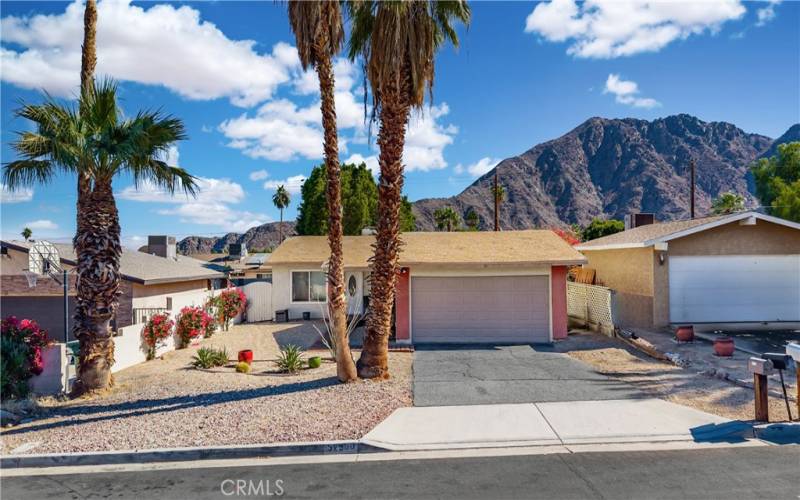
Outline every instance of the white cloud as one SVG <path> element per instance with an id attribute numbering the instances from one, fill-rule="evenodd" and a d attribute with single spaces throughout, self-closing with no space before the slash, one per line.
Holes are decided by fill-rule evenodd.
<path id="1" fill-rule="evenodd" d="M 161 155 L 161 160 L 162 160 L 169 165 L 174 167 L 179 166 L 179 151 L 177 147 L 173 145 L 169 147 L 165 154 Z"/>
<path id="2" fill-rule="evenodd" d="M 268 172 L 264 169 L 254 171 L 249 174 L 249 179 L 252 181 L 256 181 L 263 180 L 269 177 L 269 176 Z"/>
<path id="3" fill-rule="evenodd" d="M 0 202 L 9 204 L 14 203 L 27 202 L 32 200 L 34 192 L 29 188 L 24 188 L 13 190 L 8 189 L 4 183 L 0 183 Z"/>
<path id="4" fill-rule="evenodd" d="M 58 225 L 50 220 L 45 219 L 36 220 L 27 222 L 22 226 L 29 228 L 33 230 L 53 230 L 58 229 Z"/>
<path id="5" fill-rule="evenodd" d="M 782 0 L 768 0 L 766 6 L 761 8 L 757 9 L 756 13 L 757 17 L 757 21 L 756 25 L 760 27 L 765 25 L 775 17 L 775 7 L 780 4 Z"/>
<path id="6" fill-rule="evenodd" d="M 283 180 L 274 180 L 266 181 L 263 185 L 264 190 L 272 190 L 276 189 L 280 186 L 283 185 L 286 190 L 291 194 L 300 194 L 303 183 L 307 179 L 302 175 L 295 175 Z"/>
<path id="7" fill-rule="evenodd" d="M 741 18 L 746 11 L 740 0 L 694 1 L 595 0 L 588 0 L 580 5 L 574 0 L 555 0 L 547 3 L 539 3 L 526 18 L 525 32 L 537 34 L 549 42 L 569 42 L 568 53 L 577 57 L 588 58 L 611 58 L 658 51 L 674 41 L 683 39 L 706 32 L 716 33 L 725 22 Z"/>
<path id="8" fill-rule="evenodd" d="M 475 163 L 465 166 L 459 163 L 454 168 L 454 173 L 459 174 L 468 173 L 470 176 L 479 177 L 492 170 L 501 160 L 496 158 L 484 157 L 479 160 Z"/>
<path id="9" fill-rule="evenodd" d="M 149 182 L 143 182 L 139 187 L 129 186 L 116 194 L 118 198 L 132 201 L 171 204 L 174 208 L 162 208 L 156 212 L 162 215 L 178 216 L 181 222 L 217 226 L 227 231 L 238 231 L 272 221 L 268 215 L 233 209 L 230 205 L 239 203 L 245 199 L 245 193 L 241 185 L 226 179 L 205 178 L 201 177 L 196 180 L 198 187 L 197 196 L 193 198 L 182 193 L 171 194 Z"/>
<path id="10" fill-rule="evenodd" d="M 345 159 L 343 163 L 352 164 L 358 165 L 365 162 L 367 168 L 370 170 L 373 176 L 377 177 L 380 173 L 380 168 L 377 155 L 372 155 L 365 157 L 363 155 L 356 153 Z"/>
<path id="11" fill-rule="evenodd" d="M 622 80 L 618 74 L 609 74 L 605 86 L 603 93 L 609 93 L 614 95 L 616 102 L 639 108 L 644 108 L 648 109 L 661 106 L 661 103 L 651 98 L 638 97 L 639 91 L 637 83 L 629 80 Z"/>
<path id="12" fill-rule="evenodd" d="M 446 102 L 436 106 L 432 106 L 419 111 L 413 111 L 407 127 L 403 160 L 407 171 L 426 171 L 446 168 L 447 164 L 443 154 L 444 148 L 452 143 L 459 129 L 453 125 L 442 125 L 437 121 L 449 113 L 449 108 Z"/>
<path id="13" fill-rule="evenodd" d="M 98 3 L 98 74 L 145 84 L 162 85 L 186 98 L 202 100 L 228 98 L 236 105 L 251 106 L 271 98 L 277 86 L 290 80 L 290 71 L 296 60 L 294 48 L 284 43 L 277 44 L 270 54 L 257 52 L 254 40 L 231 40 L 212 23 L 201 19 L 199 11 L 190 7 L 165 4 L 138 6 L 131 5 L 129 0 L 105 0 Z M 83 25 L 83 4 L 76 0 L 60 14 L 17 17 L 9 16 L 2 19 L 2 43 L 14 43 L 22 49 L 2 47 L 2 80 L 24 88 L 44 89 L 58 96 L 75 96 L 79 84 L 80 50 Z"/>

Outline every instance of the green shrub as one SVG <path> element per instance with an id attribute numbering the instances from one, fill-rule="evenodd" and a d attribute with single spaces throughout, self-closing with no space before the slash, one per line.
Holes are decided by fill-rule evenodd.
<path id="1" fill-rule="evenodd" d="M 303 350 L 298 346 L 290 344 L 280 349 L 281 353 L 275 362 L 281 372 L 293 373 L 302 369 L 303 363 Z"/>
<path id="2" fill-rule="evenodd" d="M 30 373 L 29 350 L 27 344 L 20 342 L 8 337 L 4 336 L 0 340 L 0 351 L 2 351 L 2 356 L 0 356 L 0 383 L 3 399 L 12 398 L 25 398 L 29 393 L 29 388 L 28 381 L 31 376 Z"/>
<path id="3" fill-rule="evenodd" d="M 238 362 L 236 365 L 236 371 L 239 373 L 245 373 L 243 374 L 249 373 L 250 369 L 250 365 L 246 362 Z"/>
<path id="4" fill-rule="evenodd" d="M 197 354 L 192 358 L 193 360 L 192 365 L 196 368 L 202 368 L 206 369 L 214 367 L 223 366 L 228 363 L 228 354 L 226 349 L 216 349 L 212 347 L 203 347 L 197 350 Z"/>
<path id="5" fill-rule="evenodd" d="M 315 368 L 319 368 L 321 365 L 321 357 L 317 356 L 314 356 L 308 359 L 308 366 L 313 369 Z"/>

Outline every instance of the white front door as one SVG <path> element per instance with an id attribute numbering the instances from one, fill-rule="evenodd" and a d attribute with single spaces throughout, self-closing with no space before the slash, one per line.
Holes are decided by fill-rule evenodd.
<path id="1" fill-rule="evenodd" d="M 734 256 L 677 256 L 669 258 L 669 287 L 670 321 L 674 323 L 711 323 L 800 321 L 800 255 L 738 255 Z"/>
<path id="2" fill-rule="evenodd" d="M 348 308 L 348 314 L 351 315 L 361 314 L 363 311 L 363 273 L 359 271 L 353 272 L 345 272 L 345 292 Z"/>

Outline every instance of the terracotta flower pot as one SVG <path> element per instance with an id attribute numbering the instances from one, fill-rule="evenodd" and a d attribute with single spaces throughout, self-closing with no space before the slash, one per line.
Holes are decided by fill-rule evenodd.
<path id="1" fill-rule="evenodd" d="M 676 331 L 676 337 L 678 341 L 683 342 L 691 342 L 694 338 L 694 333 L 693 326 L 690 325 L 686 326 L 679 326 Z"/>
<path id="2" fill-rule="evenodd" d="M 722 357 L 732 357 L 735 349 L 735 344 L 733 338 L 726 336 L 720 336 L 715 339 L 713 343 L 714 350 L 716 355 Z"/>
<path id="3" fill-rule="evenodd" d="M 238 361 L 241 362 L 245 362 L 249 364 L 251 364 L 253 360 L 253 351 L 248 349 L 249 350 L 243 350 L 238 352 Z"/>

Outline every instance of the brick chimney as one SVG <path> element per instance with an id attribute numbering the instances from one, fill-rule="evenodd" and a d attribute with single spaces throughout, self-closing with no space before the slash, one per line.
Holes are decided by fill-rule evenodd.
<path id="1" fill-rule="evenodd" d="M 174 260 L 177 260 L 177 251 L 176 238 L 172 236 L 160 235 L 150 235 L 148 238 L 148 252 L 157 256 Z"/>

